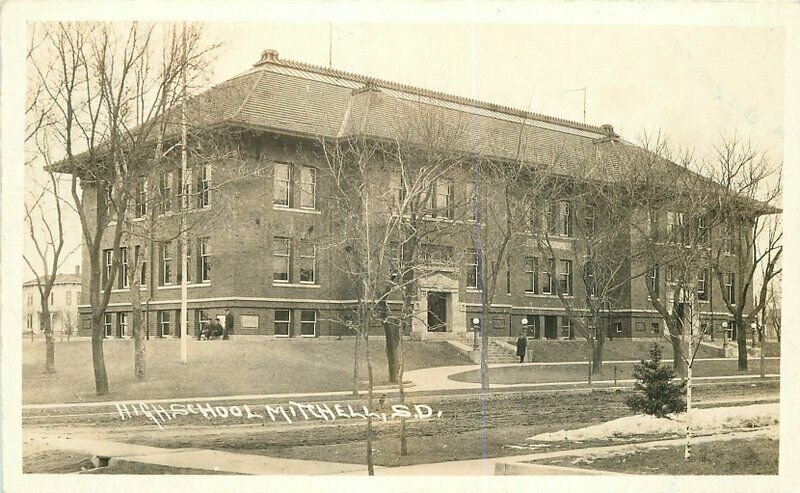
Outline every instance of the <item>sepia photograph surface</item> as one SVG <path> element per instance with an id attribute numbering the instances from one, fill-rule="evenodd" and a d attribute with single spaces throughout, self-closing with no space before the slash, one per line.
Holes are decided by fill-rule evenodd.
<path id="1" fill-rule="evenodd" d="M 791 283 L 783 309 L 784 214 L 793 214 L 783 192 L 798 148 L 791 80 L 797 80 L 797 8 L 781 4 L 664 9 L 657 18 L 636 4 L 470 4 L 474 10 L 419 2 L 378 5 L 243 3 L 258 14 L 169 8 L 155 18 L 121 1 L 120 16 L 83 10 L 25 15 L 13 1 L 5 10 L 3 64 L 3 454 L 8 491 L 27 491 L 27 485 L 121 489 L 188 484 L 224 491 L 236 484 L 300 489 L 302 484 L 347 484 L 403 490 L 431 475 L 462 491 L 570 484 L 610 488 L 636 481 L 662 492 L 671 484 L 787 491 L 787 458 L 781 446 L 781 419 L 794 420 L 791 392 L 781 399 L 782 313 L 791 321 Z M 608 7 L 620 17 L 595 16 L 593 5 Z"/>

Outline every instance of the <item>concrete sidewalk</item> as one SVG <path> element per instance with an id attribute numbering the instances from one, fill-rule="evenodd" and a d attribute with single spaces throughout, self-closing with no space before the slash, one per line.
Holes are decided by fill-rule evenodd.
<path id="1" fill-rule="evenodd" d="M 60 437 L 27 436 L 25 440 L 26 447 L 67 450 L 81 452 L 94 457 L 100 456 L 108 459 L 108 465 L 125 462 L 251 475 L 366 475 L 365 465 L 311 460 L 289 459 L 202 449 L 168 449 L 100 440 Z M 528 464 L 535 461 L 554 458 L 609 455 L 653 448 L 679 446 L 685 444 L 685 438 L 679 438 L 638 443 L 557 451 L 491 458 L 443 462 L 396 467 L 375 467 L 376 475 L 482 476 L 520 474 L 592 474 L 584 470 L 543 465 Z M 693 444 L 744 438 L 778 437 L 778 426 L 755 430 L 694 437 Z"/>

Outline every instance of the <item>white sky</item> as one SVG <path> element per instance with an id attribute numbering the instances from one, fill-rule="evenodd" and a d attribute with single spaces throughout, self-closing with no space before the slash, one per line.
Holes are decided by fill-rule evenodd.
<path id="1" fill-rule="evenodd" d="M 782 27 L 630 26 L 574 25 L 444 22 L 350 22 L 339 20 L 332 23 L 332 67 L 577 121 L 583 121 L 583 92 L 571 90 L 587 87 L 586 122 L 594 125 L 611 123 L 622 137 L 635 142 L 645 133 L 663 132 L 675 147 L 694 149 L 699 157 L 705 155 L 722 135 L 737 133 L 758 143 L 777 163 L 782 160 L 783 150 L 785 33 Z M 277 49 L 281 57 L 325 66 L 329 65 L 329 22 L 282 22 L 206 23 L 207 37 L 224 43 L 215 58 L 208 81 L 214 85 L 250 68 L 265 48 Z M 68 252 L 80 241 L 78 217 L 69 217 Z M 79 251 L 64 263 L 63 272 L 72 272 L 80 260 Z M 36 188 L 35 181 L 26 176 L 28 191 Z"/>

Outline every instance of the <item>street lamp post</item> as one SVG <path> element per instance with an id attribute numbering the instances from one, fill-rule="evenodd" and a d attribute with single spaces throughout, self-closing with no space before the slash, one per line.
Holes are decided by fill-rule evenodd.
<path id="1" fill-rule="evenodd" d="M 474 336 L 473 337 L 473 350 L 477 351 L 479 348 L 478 334 L 480 330 L 480 319 L 476 317 L 472 319 L 473 331 Z"/>
<path id="2" fill-rule="evenodd" d="M 727 350 L 727 342 L 728 336 L 727 331 L 728 323 L 726 322 L 722 322 L 721 327 L 722 325 L 723 333 L 723 350 Z M 727 355 L 727 351 L 725 355 L 726 357 Z"/>

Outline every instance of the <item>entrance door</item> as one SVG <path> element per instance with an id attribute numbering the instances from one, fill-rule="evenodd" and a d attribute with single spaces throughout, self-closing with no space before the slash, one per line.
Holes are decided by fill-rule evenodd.
<path id="1" fill-rule="evenodd" d="M 557 339 L 557 316 L 544 316 L 545 321 L 544 334 L 546 339 Z"/>
<path id="2" fill-rule="evenodd" d="M 430 292 L 427 297 L 428 307 L 428 319 L 427 323 L 428 327 L 428 331 L 442 332 L 446 331 L 447 325 L 447 293 L 434 292 Z"/>

